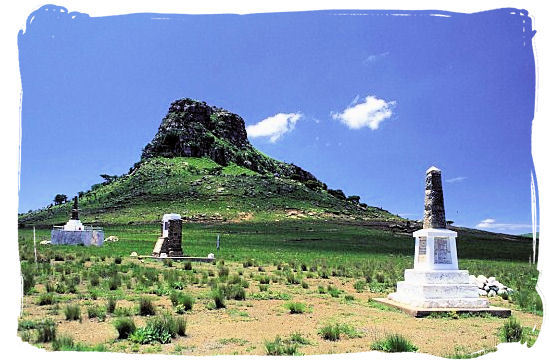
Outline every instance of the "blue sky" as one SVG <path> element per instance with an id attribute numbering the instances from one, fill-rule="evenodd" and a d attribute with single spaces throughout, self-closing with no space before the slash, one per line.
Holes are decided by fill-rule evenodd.
<path id="1" fill-rule="evenodd" d="M 31 14 L 25 32 L 19 35 L 20 67 L 23 92 L 22 121 L 20 212 L 48 205 L 58 192 L 71 196 L 102 180 L 98 174 L 123 174 L 139 159 L 142 147 L 153 137 L 172 100 L 188 96 L 232 111 L 245 118 L 251 142 L 265 154 L 306 168 L 332 188 L 340 188 L 348 195 L 360 195 L 362 201 L 412 219 L 422 218 L 424 171 L 433 164 L 443 170 L 447 218 L 459 225 L 500 232 L 518 233 L 531 232 L 531 132 L 535 95 L 535 71 L 530 18 L 518 10 L 508 9 L 467 15 L 441 12 L 439 17 L 416 11 L 402 17 L 403 12 L 330 11 L 245 15 L 177 15 L 141 14 L 95 18 L 51 6 Z"/>

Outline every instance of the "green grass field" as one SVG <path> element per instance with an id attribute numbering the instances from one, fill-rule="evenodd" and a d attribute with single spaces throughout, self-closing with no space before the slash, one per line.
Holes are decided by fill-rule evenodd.
<path id="1" fill-rule="evenodd" d="M 184 253 L 190 256 L 204 256 L 213 252 L 218 260 L 245 262 L 251 260 L 264 265 L 289 264 L 299 268 L 302 264 L 308 268 L 312 266 L 330 275 L 368 278 L 383 288 L 393 289 L 397 281 L 402 280 L 404 270 L 413 267 L 414 241 L 412 237 L 368 228 L 359 224 L 327 222 L 311 220 L 288 220 L 279 222 L 251 222 L 207 224 L 203 223 L 184 223 L 183 243 Z M 506 285 L 522 293 L 521 306 L 536 311 L 541 311 L 540 299 L 535 290 L 538 273 L 534 265 L 528 265 L 531 245 L 528 239 L 521 241 L 501 239 L 497 234 L 464 232 L 459 234 L 457 241 L 460 268 L 469 270 L 471 274 L 493 276 Z M 160 225 L 105 226 L 105 238 L 113 234 L 119 238 L 118 242 L 108 242 L 100 247 L 38 245 L 38 251 L 47 258 L 71 255 L 77 257 L 128 257 L 133 251 L 141 255 L 150 255 L 156 240 L 160 234 Z M 19 235 L 21 260 L 33 261 L 32 229 L 21 229 Z M 50 239 L 50 230 L 37 229 L 37 242 Z M 216 238 L 219 233 L 221 242 L 221 249 L 216 251 Z"/>

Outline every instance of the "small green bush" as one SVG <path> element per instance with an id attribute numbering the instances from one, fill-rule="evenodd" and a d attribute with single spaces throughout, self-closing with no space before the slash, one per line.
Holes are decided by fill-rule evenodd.
<path id="1" fill-rule="evenodd" d="M 325 326 L 320 329 L 319 333 L 323 339 L 332 341 L 336 341 L 340 339 L 341 331 L 338 324 L 330 324 Z"/>
<path id="2" fill-rule="evenodd" d="M 332 341 L 336 341 L 340 339 L 342 334 L 344 334 L 349 338 L 354 338 L 362 336 L 354 327 L 346 324 L 335 323 L 337 324 L 329 324 L 323 327 L 319 330 L 319 334 L 323 337 L 321 338 Z"/>
<path id="3" fill-rule="evenodd" d="M 73 349 L 75 344 L 74 343 L 73 339 L 71 336 L 63 335 L 64 336 L 59 336 L 55 338 L 52 342 L 52 348 L 54 351 L 71 350 Z"/>
<path id="4" fill-rule="evenodd" d="M 141 297 L 139 300 L 139 313 L 142 317 L 143 316 L 155 315 L 155 309 L 153 304 L 151 298 L 147 297 Z"/>
<path id="5" fill-rule="evenodd" d="M 309 289 L 309 285 L 306 281 L 302 281 L 301 284 L 302 288 L 305 289 Z"/>
<path id="6" fill-rule="evenodd" d="M 259 290 L 262 292 L 266 292 L 267 291 L 269 286 L 265 284 L 260 284 L 259 286 Z"/>
<path id="7" fill-rule="evenodd" d="M 81 314 L 79 305 L 75 304 L 67 304 L 64 309 L 65 319 L 70 321 L 71 320 L 81 320 Z"/>
<path id="8" fill-rule="evenodd" d="M 364 291 L 366 286 L 366 282 L 362 280 L 359 280 L 354 283 L 354 287 L 358 293 L 359 291 L 360 293 Z"/>
<path id="9" fill-rule="evenodd" d="M 215 304 L 215 306 L 217 309 L 221 308 L 225 308 L 225 296 L 222 290 L 221 290 L 217 288 L 212 291 L 212 297 Z"/>
<path id="10" fill-rule="evenodd" d="M 501 340 L 504 342 L 516 342 L 521 341 L 522 337 L 523 329 L 520 323 L 516 319 L 516 318 L 512 316 L 506 321 L 501 329 Z"/>
<path id="11" fill-rule="evenodd" d="M 313 344 L 309 340 L 301 335 L 301 333 L 297 332 L 293 332 L 295 333 L 292 333 L 289 339 L 291 342 L 303 345 L 308 345 Z"/>
<path id="12" fill-rule="evenodd" d="M 129 318 L 120 318 L 116 320 L 113 323 L 118 332 L 118 339 L 127 339 L 136 329 L 133 319 Z"/>
<path id="13" fill-rule="evenodd" d="M 264 344 L 266 350 L 266 354 L 274 356 L 291 355 L 296 355 L 298 351 L 297 350 L 297 345 L 289 343 L 285 343 L 279 336 L 275 336 L 277 337 L 272 341 L 266 341 Z"/>
<path id="14" fill-rule="evenodd" d="M 159 342 L 163 344 L 169 343 L 174 336 L 181 335 L 185 335 L 186 331 L 186 320 L 180 317 L 175 319 L 168 313 L 164 313 L 147 321 L 146 327 L 136 329 L 128 338 L 135 343 L 146 344 L 154 342 Z"/>
<path id="15" fill-rule="evenodd" d="M 342 292 L 342 291 L 330 285 L 329 285 L 327 289 L 328 293 L 331 297 L 338 298 Z"/>
<path id="16" fill-rule="evenodd" d="M 111 314 L 115 312 L 116 307 L 117 299 L 111 296 L 111 297 L 108 298 L 106 307 L 106 311 Z"/>
<path id="17" fill-rule="evenodd" d="M 175 291 L 170 294 L 170 298 L 171 302 L 174 307 L 180 306 L 180 310 L 188 311 L 192 310 L 192 309 L 194 302 L 194 298 L 190 295 L 180 292 Z"/>
<path id="18" fill-rule="evenodd" d="M 296 302 L 288 302 L 290 303 L 286 303 L 285 306 L 289 310 L 291 314 L 302 314 L 304 313 L 306 309 L 306 305 L 304 303 Z"/>
<path id="19" fill-rule="evenodd" d="M 54 303 L 55 302 L 55 298 L 53 293 L 47 293 L 39 296 L 38 301 L 38 305 L 50 305 Z"/>
<path id="20" fill-rule="evenodd" d="M 380 351 L 391 352 L 415 352 L 418 348 L 403 336 L 399 334 L 388 334 L 384 339 L 375 340 L 371 346 L 371 349 Z"/>
<path id="21" fill-rule="evenodd" d="M 88 317 L 89 319 L 96 318 L 100 321 L 104 321 L 106 317 L 106 310 L 103 308 L 99 306 L 94 305 L 87 308 Z"/>
<path id="22" fill-rule="evenodd" d="M 186 319 L 182 317 L 179 317 L 175 319 L 176 325 L 176 330 L 178 335 L 182 336 L 186 336 L 187 321 Z"/>
<path id="23" fill-rule="evenodd" d="M 54 321 L 48 319 L 37 323 L 36 327 L 37 333 L 36 342 L 41 343 L 46 343 L 55 340 L 56 336 L 56 325 Z"/>
<path id="24" fill-rule="evenodd" d="M 228 276 L 229 274 L 229 268 L 225 266 L 221 265 L 223 266 L 218 267 L 218 277 L 223 278 Z"/>

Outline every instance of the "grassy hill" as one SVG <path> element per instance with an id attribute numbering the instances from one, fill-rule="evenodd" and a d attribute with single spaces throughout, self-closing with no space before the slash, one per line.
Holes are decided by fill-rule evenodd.
<path id="1" fill-rule="evenodd" d="M 290 178 L 258 173 L 249 169 L 232 163 L 222 166 L 207 158 L 182 157 L 166 158 L 158 157 L 145 160 L 130 172 L 109 182 L 92 186 L 91 190 L 83 193 L 80 198 L 81 219 L 85 224 L 102 225 L 145 224 L 158 222 L 164 213 L 180 213 L 185 220 L 202 222 L 245 221 L 263 221 L 287 219 L 378 220 L 400 222 L 402 219 L 384 210 L 344 199 L 339 195 L 335 196 L 321 188 L 311 189 L 304 183 Z M 44 226 L 66 223 L 72 204 L 68 203 L 48 207 L 21 215 L 19 219 L 20 224 Z"/>

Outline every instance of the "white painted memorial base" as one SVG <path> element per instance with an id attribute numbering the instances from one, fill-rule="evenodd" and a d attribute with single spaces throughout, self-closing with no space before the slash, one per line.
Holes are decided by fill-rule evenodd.
<path id="1" fill-rule="evenodd" d="M 456 232 L 446 229 L 422 229 L 413 233 L 415 240 L 415 252 L 414 269 L 407 269 L 404 274 L 405 280 L 398 282 L 396 292 L 389 295 L 388 299 L 400 303 L 419 308 L 466 308 L 471 309 L 488 308 L 489 304 L 487 299 L 479 297 L 477 285 L 470 283 L 468 270 L 458 270 L 458 265 L 456 247 Z"/>

